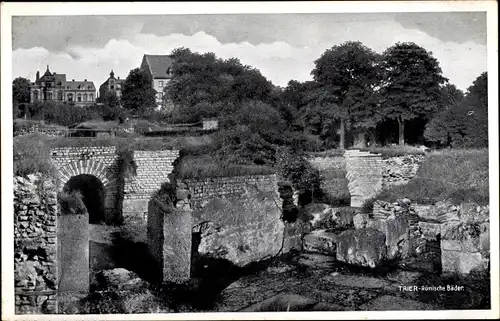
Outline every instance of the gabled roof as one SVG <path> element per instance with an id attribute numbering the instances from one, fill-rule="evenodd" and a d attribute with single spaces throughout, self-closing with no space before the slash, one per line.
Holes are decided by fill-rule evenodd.
<path id="1" fill-rule="evenodd" d="M 92 81 L 68 81 L 62 84 L 66 90 L 78 90 L 81 88 L 78 86 L 83 86 L 84 89 L 87 90 L 94 90 L 95 92 L 95 87 Z M 91 88 L 89 89 L 88 86 L 91 86 Z M 66 87 L 70 87 L 69 89 Z"/>
<path id="2" fill-rule="evenodd" d="M 150 71 L 152 74 L 153 78 L 171 78 L 167 71 L 173 64 L 173 60 L 171 56 L 167 55 L 147 55 L 145 54 L 143 59 L 144 59 L 149 67 Z"/>

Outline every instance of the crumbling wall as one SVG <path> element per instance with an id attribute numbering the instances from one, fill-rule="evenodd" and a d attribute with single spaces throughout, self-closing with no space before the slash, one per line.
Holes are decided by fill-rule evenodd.
<path id="1" fill-rule="evenodd" d="M 134 151 L 133 157 L 137 167 L 136 174 L 131 176 L 125 180 L 123 195 L 123 222 L 131 228 L 133 228 L 138 236 L 140 241 L 146 241 L 146 233 L 148 206 L 151 196 L 160 188 L 162 184 L 169 181 L 169 176 L 173 170 L 173 164 L 179 154 L 179 150 L 159 150 L 157 151 Z"/>
<path id="2" fill-rule="evenodd" d="M 178 183 L 178 187 L 189 189 L 191 196 L 190 203 L 193 209 L 193 233 L 200 233 L 201 239 L 197 252 L 205 256 L 229 260 L 236 265 L 241 266 L 273 256 L 279 253 L 284 243 L 284 224 L 281 218 L 281 200 L 278 193 L 277 179 L 275 175 L 257 175 L 253 176 L 227 177 L 194 180 L 188 179 Z"/>
<path id="3" fill-rule="evenodd" d="M 57 189 L 52 179 L 31 173 L 26 178 L 18 176 L 14 177 L 14 258 L 15 308 L 16 314 L 30 314 L 57 313 L 58 274 L 57 259 Z"/>
<path id="4" fill-rule="evenodd" d="M 425 157 L 424 155 L 411 155 L 407 155 L 387 158 L 383 160 L 383 170 L 382 174 L 383 184 L 383 188 L 388 188 L 388 187 L 406 184 L 411 179 L 415 176 L 419 168 Z"/>
<path id="5" fill-rule="evenodd" d="M 181 188 L 177 189 L 172 185 L 165 185 L 162 189 L 153 195 L 149 202 L 147 220 L 147 230 L 148 246 L 150 251 L 157 263 L 158 278 L 165 282 L 182 283 L 190 279 L 191 264 L 192 226 L 191 214 L 192 212 L 188 199 L 189 191 Z"/>

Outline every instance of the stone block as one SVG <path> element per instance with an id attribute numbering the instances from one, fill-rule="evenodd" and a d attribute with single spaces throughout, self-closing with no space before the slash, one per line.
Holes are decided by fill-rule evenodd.
<path id="1" fill-rule="evenodd" d="M 459 222 L 450 222 L 452 223 L 441 224 L 441 230 L 442 234 L 441 247 L 444 250 L 460 251 L 469 252 L 480 252 L 480 235 L 481 233 L 479 224 L 467 224 Z"/>
<path id="2" fill-rule="evenodd" d="M 89 291 L 90 282 L 89 265 L 89 218 L 87 213 L 80 215 L 64 215 L 59 217 L 58 236 L 57 234 L 59 260 L 58 264 L 59 278 L 59 292 L 65 292 L 80 291 L 85 292 Z"/>
<path id="3" fill-rule="evenodd" d="M 335 256 L 336 254 L 336 240 L 338 235 L 334 233 L 327 232 L 324 230 L 317 230 L 305 235 L 302 240 L 303 244 L 303 250 L 307 252 L 318 253 Z"/>
<path id="4" fill-rule="evenodd" d="M 310 222 L 312 229 L 324 229 L 331 228 L 333 225 L 332 219 L 333 217 L 332 207 L 327 204 L 318 203 L 314 203 L 306 206 L 304 210 L 309 217 L 312 217 L 309 222 Z"/>
<path id="5" fill-rule="evenodd" d="M 487 269 L 489 260 L 482 255 L 481 253 L 477 252 L 475 253 L 441 249 L 441 256 L 442 272 L 445 274 L 468 274 L 475 270 L 478 271 L 483 271 Z"/>
<path id="6" fill-rule="evenodd" d="M 441 232 L 441 228 L 440 224 L 436 223 L 431 223 L 418 221 L 418 227 L 421 233 L 422 238 L 426 240 L 432 241 L 436 241 Z"/>
<path id="7" fill-rule="evenodd" d="M 336 256 L 337 260 L 351 264 L 371 267 L 373 268 L 377 266 L 386 258 L 387 250 L 385 244 L 385 235 L 381 232 L 374 229 L 365 228 L 363 229 L 343 231 L 337 238 L 337 247 Z"/>
<path id="8" fill-rule="evenodd" d="M 165 213 L 163 220 L 163 236 L 164 240 L 163 247 L 163 281 L 182 283 L 190 280 L 192 231 L 192 212 L 183 210 L 175 210 L 171 213 Z"/>
<path id="9" fill-rule="evenodd" d="M 353 224 L 355 229 L 367 228 L 366 227 L 369 220 L 369 214 L 363 213 L 358 213 L 360 214 L 356 214 L 353 218 Z"/>
<path id="10" fill-rule="evenodd" d="M 408 220 L 402 214 L 397 216 L 391 216 L 385 220 L 380 220 L 379 225 L 377 229 L 382 232 L 385 236 L 385 243 L 387 247 L 387 259 L 403 258 L 407 258 L 410 254 L 410 233 Z"/>

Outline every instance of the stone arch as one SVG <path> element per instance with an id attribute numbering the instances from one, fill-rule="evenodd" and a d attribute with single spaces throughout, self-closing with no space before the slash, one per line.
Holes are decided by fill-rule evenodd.
<path id="1" fill-rule="evenodd" d="M 73 178 L 82 175 L 91 175 L 101 182 L 104 189 L 104 219 L 107 224 L 119 222 L 121 218 L 119 217 L 120 211 L 117 200 L 119 193 L 119 186 L 117 178 L 113 172 L 106 164 L 100 161 L 92 159 L 87 160 L 82 160 L 74 162 L 71 162 L 58 169 L 58 191 L 62 191 L 66 183 L 70 181 Z"/>

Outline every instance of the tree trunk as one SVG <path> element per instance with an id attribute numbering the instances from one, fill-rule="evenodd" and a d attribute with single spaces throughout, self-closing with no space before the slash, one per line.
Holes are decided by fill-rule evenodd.
<path id="1" fill-rule="evenodd" d="M 344 119 L 341 119 L 340 127 L 339 131 L 340 137 L 339 145 L 339 149 L 345 149 L 345 128 Z"/>
<path id="2" fill-rule="evenodd" d="M 399 144 L 400 146 L 404 146 L 405 145 L 404 140 L 404 120 L 400 117 L 398 117 L 397 120 L 398 120 L 399 134 Z"/>

